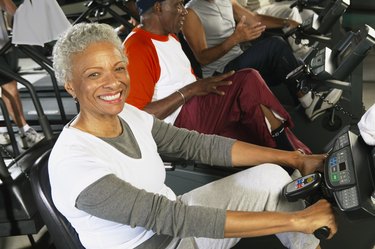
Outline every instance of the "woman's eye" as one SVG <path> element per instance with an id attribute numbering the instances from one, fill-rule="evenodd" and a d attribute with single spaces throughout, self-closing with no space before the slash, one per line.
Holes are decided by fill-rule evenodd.
<path id="1" fill-rule="evenodd" d="M 94 78 L 100 75 L 98 74 L 100 73 L 95 72 L 88 75 L 89 78 Z"/>
<path id="2" fill-rule="evenodd" d="M 121 66 L 122 67 L 117 67 L 116 70 L 117 72 L 121 72 L 126 70 L 125 67 Z"/>

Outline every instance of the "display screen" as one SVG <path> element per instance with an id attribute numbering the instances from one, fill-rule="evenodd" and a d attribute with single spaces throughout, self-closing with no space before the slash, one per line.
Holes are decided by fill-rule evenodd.
<path id="1" fill-rule="evenodd" d="M 341 162 L 339 165 L 339 170 L 342 171 L 346 170 L 346 163 L 345 162 Z"/>

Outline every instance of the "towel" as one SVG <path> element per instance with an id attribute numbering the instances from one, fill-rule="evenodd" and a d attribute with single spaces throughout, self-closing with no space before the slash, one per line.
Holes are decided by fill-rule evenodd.
<path id="1" fill-rule="evenodd" d="M 367 144 L 371 146 L 375 146 L 375 104 L 369 108 L 361 118 L 361 119 L 358 124 L 358 127 L 360 131 L 360 133 L 362 137 Z"/>
<path id="2" fill-rule="evenodd" d="M 56 40 L 58 36 L 71 26 L 71 25 L 56 0 L 25 0 L 17 9 L 14 16 L 12 44 L 35 45 L 44 46 L 44 43 Z"/>

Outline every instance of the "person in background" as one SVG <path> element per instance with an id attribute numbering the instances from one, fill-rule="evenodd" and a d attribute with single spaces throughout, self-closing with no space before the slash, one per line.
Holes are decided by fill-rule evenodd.
<path id="1" fill-rule="evenodd" d="M 271 0 L 237 0 L 242 6 L 257 14 L 264 15 L 272 16 L 284 19 L 289 19 L 294 21 L 298 23 L 301 23 L 315 13 L 313 10 L 307 9 L 300 10 L 296 7 L 290 7 L 296 1 L 289 1 L 283 0 L 279 1 Z M 300 44 L 296 44 L 296 40 L 292 37 L 288 37 L 288 41 L 295 55 L 300 58 L 304 58 L 310 49 L 308 40 L 302 39 Z M 286 33 L 296 27 L 286 27 L 281 30 Z"/>
<path id="2" fill-rule="evenodd" d="M 43 138 L 42 134 L 37 133 L 33 128 L 28 125 L 25 119 L 16 81 L 12 79 L 0 74 L 1 96 L 12 119 L 18 127 L 23 149 L 32 146 Z M 18 58 L 16 49 L 13 48 L 0 56 L 0 64 L 2 68 L 5 68 L 11 71 L 16 72 L 18 65 Z M 17 7 L 11 0 L 0 0 L 0 8 L 12 16 L 15 14 Z M 0 17 L 0 31 L 2 35 L 0 37 L 0 48 L 4 46 L 9 40 L 3 16 L 2 14 Z M 6 127 L 0 127 L 0 145 L 6 145 L 11 143 L 10 138 Z"/>
<path id="3" fill-rule="evenodd" d="M 291 181 L 290 176 L 276 164 L 292 167 L 306 174 L 322 168 L 325 155 L 305 155 L 295 151 L 283 151 L 251 144 L 215 135 L 206 135 L 172 126 L 139 109 L 125 103 L 131 87 L 126 68 L 127 59 L 123 52 L 121 41 L 112 27 L 106 24 L 82 23 L 73 26 L 58 39 L 53 52 L 53 65 L 58 81 L 64 84 L 68 93 L 80 103 L 80 113 L 63 128 L 51 152 L 48 164 L 52 198 L 55 205 L 77 231 L 80 240 L 86 249 L 178 248 L 223 249 L 232 247 L 243 237 L 250 237 L 276 233 L 281 242 L 287 247 L 293 249 L 319 249 L 319 240 L 312 235 L 313 231 L 325 225 L 330 229 L 329 239 L 337 232 L 334 214 L 330 205 L 325 199 L 303 210 L 303 202 L 287 202 L 281 195 L 281 188 Z M 237 173 L 178 196 L 165 183 L 166 172 L 160 154 L 226 167 L 251 167 Z"/>
<path id="4" fill-rule="evenodd" d="M 185 128 L 207 134 L 215 134 L 233 138 L 252 143 L 287 150 L 301 150 L 308 154 L 312 152 L 289 129 L 294 126 L 290 116 L 267 86 L 257 71 L 252 69 L 245 69 L 203 79 L 197 79 L 192 70 L 191 64 L 184 52 L 175 34 L 180 31 L 182 22 L 179 18 L 175 18 L 176 6 L 187 12 L 181 5 L 173 5 L 167 10 L 155 6 L 159 1 L 137 1 L 141 17 L 141 25 L 135 28 L 127 37 L 123 44 L 125 53 L 129 59 L 128 70 L 132 84 L 132 88 L 126 102 L 178 127 Z"/>
<path id="5" fill-rule="evenodd" d="M 299 24 L 289 19 L 283 19 L 254 13 L 244 8 L 235 0 L 191 0 L 185 6 L 188 11 L 176 10 L 174 14 L 183 22 L 183 33 L 196 59 L 202 66 L 203 77 L 208 77 L 215 74 L 245 68 L 253 68 L 258 70 L 269 86 L 274 86 L 284 82 L 296 103 L 300 103 L 305 110 L 306 116 L 312 121 L 339 101 L 343 91 L 335 88 L 313 94 L 312 90 L 304 90 L 309 88 L 305 81 L 297 82 L 293 79 L 287 79 L 287 75 L 300 65 L 287 42 L 279 36 L 267 36 L 261 37 L 266 29 L 274 28 L 293 27 Z M 251 42 L 250 46 L 242 47 L 243 43 Z M 182 1 L 175 0 L 172 5 Z M 171 1 L 162 1 L 167 3 Z"/>

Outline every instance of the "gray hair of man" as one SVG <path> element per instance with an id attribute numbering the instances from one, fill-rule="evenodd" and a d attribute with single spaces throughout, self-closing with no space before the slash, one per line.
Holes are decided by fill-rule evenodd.
<path id="1" fill-rule="evenodd" d="M 120 52 L 125 62 L 127 62 L 127 59 L 123 52 L 121 41 L 113 27 L 107 24 L 93 23 L 81 23 L 74 25 L 60 35 L 53 49 L 53 66 L 57 80 L 61 83 L 64 84 L 72 78 L 72 69 L 71 56 L 84 51 L 89 46 L 94 43 L 101 42 L 108 42 L 113 44 Z"/>

